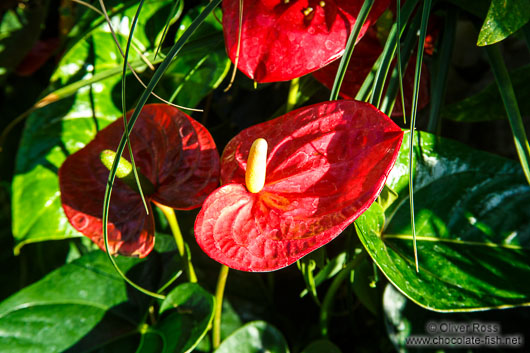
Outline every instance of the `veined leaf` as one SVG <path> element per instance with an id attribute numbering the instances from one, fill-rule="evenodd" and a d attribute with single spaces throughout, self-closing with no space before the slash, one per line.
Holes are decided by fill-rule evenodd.
<path id="1" fill-rule="evenodd" d="M 530 211 L 527 206 L 530 201 L 530 189 L 519 166 L 516 162 L 471 149 L 458 143 L 436 137 L 427 133 L 419 133 L 414 144 L 416 229 L 420 270 L 418 274 L 415 269 L 409 215 L 407 170 L 409 145 L 404 142 L 397 162 L 388 179 L 388 185 L 400 195 L 386 210 L 376 203 L 355 222 L 361 240 L 380 269 L 397 288 L 417 304 L 433 310 L 448 311 L 476 310 L 529 304 L 530 286 L 528 281 L 520 281 L 530 275 Z"/>
<path id="2" fill-rule="evenodd" d="M 103 252 L 93 252 L 51 273 L 38 282 L 24 289 L 0 303 L 0 329 L 2 333 L 0 343 L 0 351 L 11 352 L 58 352 L 71 348 L 78 352 L 85 352 L 93 348 L 108 344 L 126 337 L 131 341 L 130 335 L 137 332 L 137 310 L 126 305 L 128 298 L 125 283 L 114 270 Z M 126 271 L 139 263 L 138 259 L 122 257 L 118 259 L 121 268 Z"/>

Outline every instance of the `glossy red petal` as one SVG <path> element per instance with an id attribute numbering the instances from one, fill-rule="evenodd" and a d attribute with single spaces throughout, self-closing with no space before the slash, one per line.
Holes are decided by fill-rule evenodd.
<path id="1" fill-rule="evenodd" d="M 145 107 L 149 108 L 148 113 L 152 115 L 160 130 L 159 140 L 151 140 L 152 146 L 150 151 L 157 150 L 157 163 L 156 181 L 157 191 L 152 195 L 152 199 L 158 203 L 178 209 L 185 210 L 196 208 L 200 206 L 204 200 L 219 185 L 219 155 L 213 138 L 205 127 L 182 112 L 175 108 L 160 104 L 152 104 Z"/>
<path id="2" fill-rule="evenodd" d="M 342 55 L 351 29 L 363 4 L 364 0 L 289 0 L 243 1 L 243 17 L 238 68 L 249 77 L 258 82 L 270 82 L 290 80 L 319 69 Z M 230 59 L 235 63 L 239 29 L 239 0 L 223 0 L 223 25 L 226 48 Z M 362 28 L 359 38 L 389 5 L 390 0 L 376 0 L 365 24 Z"/>
<path id="3" fill-rule="evenodd" d="M 210 257 L 233 268 L 248 271 L 269 271 L 287 266 L 306 254 L 327 243 L 339 234 L 371 205 L 381 190 L 394 163 L 404 134 L 389 118 L 367 103 L 352 101 L 336 101 L 317 104 L 296 110 L 276 119 L 246 129 L 229 142 L 223 154 L 221 174 L 222 184 L 227 184 L 208 197 L 196 221 L 195 232 L 198 243 Z M 263 190 L 256 194 L 249 193 L 244 186 L 244 175 L 249 149 L 255 138 L 266 138 L 269 144 L 266 182 Z"/>
<path id="4" fill-rule="evenodd" d="M 213 140 L 204 127 L 177 109 L 166 105 L 152 104 L 144 107 L 130 136 L 136 163 L 141 173 L 149 179 L 155 187 L 155 192 L 147 198 L 168 206 L 181 209 L 188 209 L 200 206 L 209 192 L 215 189 L 219 176 L 219 158 Z M 103 249 L 101 217 L 105 187 L 109 172 L 100 161 L 100 153 L 106 149 L 115 150 L 123 134 L 123 121 L 119 119 L 99 132 L 94 140 L 82 149 L 68 157 L 59 170 L 59 178 L 63 207 L 69 220 L 75 228 L 93 240 Z M 144 257 L 151 251 L 154 245 L 154 225 L 152 216 L 147 216 L 139 195 L 117 179 L 113 188 L 109 218 L 109 243 L 112 253 Z M 124 155 L 129 160 L 127 151 Z M 206 171 L 206 164 L 211 170 Z"/>

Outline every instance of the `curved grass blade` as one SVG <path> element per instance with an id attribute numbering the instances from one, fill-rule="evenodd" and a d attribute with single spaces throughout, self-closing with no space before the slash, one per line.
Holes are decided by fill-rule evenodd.
<path id="1" fill-rule="evenodd" d="M 410 208 L 411 224 L 413 236 L 413 244 L 416 272 L 419 272 L 419 264 L 417 250 L 414 213 L 414 206 L 413 195 L 414 191 L 413 184 L 413 146 L 414 140 L 413 140 L 416 118 L 421 74 L 421 70 L 423 59 L 423 48 L 427 31 L 428 19 L 429 17 L 432 0 L 425 0 L 422 13 L 422 19 L 420 29 L 420 34 L 418 44 L 417 57 L 415 70 L 414 87 L 414 91 L 412 105 L 409 142 L 411 146 L 409 156 L 409 192 Z"/>
<path id="2" fill-rule="evenodd" d="M 446 13 L 445 23 L 439 51 L 439 55 L 437 55 L 435 65 L 433 72 L 436 76 L 433 77 L 433 83 L 431 92 L 429 117 L 427 131 L 433 133 L 437 133 L 440 128 L 440 111 L 445 99 L 445 95 L 449 66 L 451 59 L 455 37 L 458 11 L 456 7 L 451 6 Z"/>
<path id="3" fill-rule="evenodd" d="M 397 30 L 398 26 L 396 22 L 392 27 L 384 47 L 383 51 L 380 56 L 382 61 L 376 74 L 373 91 L 370 102 L 373 105 L 379 108 L 386 78 L 392 61 L 397 48 L 398 41 L 398 32 Z M 399 28 L 403 32 L 405 28 L 404 23 L 407 22 L 418 2 L 418 0 L 409 0 L 404 4 L 403 8 L 400 12 L 401 22 Z M 399 33 L 400 37 L 402 33 Z"/>
<path id="4" fill-rule="evenodd" d="M 128 58 L 131 44 L 138 19 L 141 12 L 142 7 L 144 3 L 144 0 L 140 0 L 139 4 L 131 25 L 124 55 L 124 61 L 122 75 L 121 93 L 122 107 L 122 114 L 124 125 L 124 131 L 128 130 L 127 128 L 128 124 L 126 116 L 127 109 L 126 104 L 126 76 L 128 64 Z M 126 141 L 128 148 L 131 161 L 134 178 L 143 204 L 147 214 L 149 214 L 149 210 L 141 184 L 139 178 L 137 168 L 135 162 L 132 147 L 127 133 L 126 137 Z M 103 0 L 99 1 L 103 3 Z"/>
<path id="5" fill-rule="evenodd" d="M 511 127 L 518 156 L 526 178 L 530 185 L 530 148 L 523 123 L 517 100 L 511 82 L 509 74 L 503 60 L 502 55 L 497 44 L 485 46 L 488 55 L 488 59 L 499 89 Z"/>
<path id="6" fill-rule="evenodd" d="M 120 45 L 113 27 L 109 17 L 105 6 L 103 0 L 99 0 L 100 4 L 102 8 L 103 12 L 97 10 L 97 12 L 104 16 L 111 33 L 113 37 L 115 43 L 122 57 L 125 58 L 125 54 L 122 49 Z M 170 101 L 164 99 L 153 92 L 151 93 L 154 97 L 167 104 L 183 110 L 195 111 L 202 112 L 202 109 L 191 108 L 178 105 L 174 104 Z M 162 61 L 163 59 L 157 61 L 157 57 L 156 52 L 151 61 L 148 56 L 145 56 L 141 53 L 139 53 L 145 63 L 151 68 L 153 64 L 156 64 Z M 140 84 L 145 88 L 148 88 L 143 81 L 136 72 L 132 66 L 128 62 L 128 60 L 124 60 L 127 66 L 133 75 Z M 137 19 L 137 15 L 135 15 L 135 20 L 133 24 L 135 26 Z M 127 46 L 130 46 L 129 40 L 130 36 L 129 35 Z M 140 3 L 143 4 L 143 1 Z M 131 29 L 134 31 L 134 28 Z"/>
<path id="7" fill-rule="evenodd" d="M 164 41 L 167 34 L 167 31 L 170 25 L 171 19 L 174 17 L 180 18 L 184 8 L 184 4 L 182 0 L 179 0 L 175 1 L 168 17 L 164 28 L 160 42 L 157 47 L 156 51 L 155 52 L 155 59 L 156 59 Z"/>
<path id="8" fill-rule="evenodd" d="M 330 101 L 337 100 L 339 95 L 341 85 L 345 75 L 352 54 L 360 31 L 365 22 L 375 0 L 365 0 L 360 10 L 354 25 L 347 42 L 345 50 L 340 62 L 330 96 Z"/>
<path id="9" fill-rule="evenodd" d="M 243 10 L 243 0 L 239 0 L 239 6 L 238 39 L 237 44 L 236 55 L 234 65 L 231 77 L 228 85 L 224 90 L 224 92 L 227 92 L 232 86 L 235 79 L 235 76 L 237 72 L 237 68 L 239 61 L 240 54 L 241 40 L 242 32 Z"/>
<path id="10" fill-rule="evenodd" d="M 118 267 L 113 257 L 109 252 L 108 245 L 108 222 L 112 188 L 116 175 L 118 163 L 123 153 L 128 135 L 129 135 L 142 109 L 150 95 L 174 58 L 182 48 L 186 42 L 202 23 L 206 18 L 221 2 L 221 0 L 212 0 L 190 25 L 187 29 L 181 36 L 170 50 L 167 56 L 155 72 L 145 91 L 143 92 L 131 117 L 128 125 L 121 139 L 116 152 L 117 156 L 112 166 L 107 182 L 107 186 L 105 192 L 103 210 L 103 231 L 107 256 L 117 271 L 125 280 L 135 288 L 143 293 L 162 300 L 164 296 L 149 291 L 137 285 L 127 278 Z"/>

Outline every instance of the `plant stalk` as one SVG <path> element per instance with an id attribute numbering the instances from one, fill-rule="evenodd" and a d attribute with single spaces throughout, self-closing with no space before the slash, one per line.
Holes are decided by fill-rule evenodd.
<path id="1" fill-rule="evenodd" d="M 170 207 L 162 205 L 157 203 L 157 207 L 163 212 L 169 224 L 172 231 L 183 266 L 186 274 L 190 282 L 197 283 L 197 279 L 195 271 L 191 261 L 186 252 L 185 244 L 174 210 Z"/>
<path id="2" fill-rule="evenodd" d="M 219 272 L 216 290 L 215 300 L 215 310 L 212 331 L 212 341 L 213 349 L 217 349 L 221 342 L 221 326 L 222 308 L 224 292 L 227 278 L 228 277 L 229 267 L 225 265 L 222 265 Z"/>

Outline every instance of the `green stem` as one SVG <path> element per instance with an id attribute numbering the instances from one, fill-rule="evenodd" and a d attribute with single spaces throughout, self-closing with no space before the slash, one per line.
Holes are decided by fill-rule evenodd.
<path id="1" fill-rule="evenodd" d="M 170 207 L 165 206 L 160 204 L 156 204 L 159 209 L 163 212 L 171 228 L 184 269 L 188 277 L 189 281 L 193 283 L 197 283 L 197 279 L 195 271 L 190 259 L 186 251 L 185 244 L 174 210 Z"/>
<path id="2" fill-rule="evenodd" d="M 451 6 L 447 12 L 442 39 L 441 41 L 439 54 L 436 58 L 434 73 L 437 75 L 433 77 L 432 83 L 433 82 L 430 104 L 429 120 L 428 124 L 427 131 L 433 133 L 438 133 L 440 129 L 440 111 L 445 99 L 445 92 L 446 90 L 449 67 L 453 50 L 453 46 L 455 37 L 457 17 L 458 13 L 456 7 Z"/>
<path id="3" fill-rule="evenodd" d="M 365 0 L 361 9 L 360 10 L 353 28 L 346 45 L 345 51 L 341 59 L 339 66 L 332 89 L 330 96 L 330 101 L 337 100 L 339 95 L 341 85 L 345 75 L 346 71 L 358 37 L 361 29 L 365 22 L 373 4 L 375 0 Z"/>
<path id="4" fill-rule="evenodd" d="M 363 250 L 336 275 L 331 284 L 323 300 L 320 313 L 320 321 L 321 333 L 323 337 L 327 337 L 328 333 L 328 324 L 329 314 L 333 304 L 336 293 L 344 281 L 347 278 L 351 271 L 355 269 L 366 256 L 366 252 Z"/>
<path id="5" fill-rule="evenodd" d="M 296 106 L 299 88 L 300 86 L 300 82 L 299 78 L 295 78 L 291 80 L 290 85 L 288 96 L 285 113 L 289 112 Z"/>
<path id="6" fill-rule="evenodd" d="M 225 265 L 221 265 L 217 283 L 216 292 L 215 299 L 216 297 L 215 306 L 215 310 L 213 323 L 212 334 L 212 344 L 214 349 L 218 348 L 221 342 L 221 324 L 222 308 L 224 292 L 227 278 L 228 277 L 229 267 Z"/>
<path id="7" fill-rule="evenodd" d="M 520 162 L 527 180 L 530 184 L 530 149 L 518 104 L 509 75 L 508 71 L 504 63 L 498 44 L 494 44 L 485 47 L 491 67 L 497 83 L 505 108 L 510 124 Z"/>

